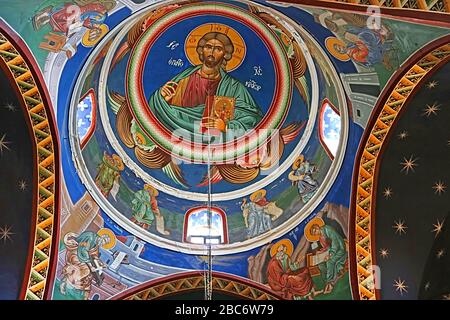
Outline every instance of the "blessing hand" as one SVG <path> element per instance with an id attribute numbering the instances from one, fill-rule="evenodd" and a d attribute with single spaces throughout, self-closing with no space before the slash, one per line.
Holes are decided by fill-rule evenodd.
<path id="1" fill-rule="evenodd" d="M 165 101 L 169 103 L 175 95 L 178 84 L 179 83 L 177 83 L 173 81 L 168 81 L 161 89 L 161 95 L 165 100 Z"/>

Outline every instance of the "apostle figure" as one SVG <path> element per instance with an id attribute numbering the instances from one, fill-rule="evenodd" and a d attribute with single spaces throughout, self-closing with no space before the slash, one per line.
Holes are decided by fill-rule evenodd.
<path id="1" fill-rule="evenodd" d="M 267 201 L 266 196 L 266 190 L 259 190 L 250 195 L 250 202 L 247 202 L 247 198 L 244 198 L 242 203 L 241 208 L 243 212 L 244 221 L 247 228 L 247 236 L 249 239 L 264 233 L 272 228 L 272 220 L 270 215 L 268 214 L 267 209 L 271 202 Z"/>
<path id="2" fill-rule="evenodd" d="M 157 199 L 156 199 L 159 193 L 155 188 L 147 184 L 146 183 L 143 190 L 138 191 L 134 194 L 134 198 L 132 201 L 132 215 L 131 220 L 136 224 L 145 229 L 149 229 L 153 223 L 156 218 L 156 228 L 159 233 L 165 235 L 169 235 L 170 233 L 164 229 L 164 219 L 159 210 Z"/>
<path id="3" fill-rule="evenodd" d="M 295 262 L 290 259 L 293 252 L 293 245 L 291 241 L 287 239 L 282 239 L 271 247 L 271 259 L 269 262 L 267 270 L 268 283 L 271 288 L 285 299 L 292 299 L 307 298 L 312 301 L 315 294 L 316 294 L 311 276 L 307 267 L 300 267 L 299 262 Z"/>
<path id="4" fill-rule="evenodd" d="M 326 285 L 324 290 L 324 294 L 330 293 L 333 289 L 337 281 L 342 277 L 345 272 L 345 266 L 347 255 L 346 245 L 344 239 L 333 227 L 326 225 L 322 219 L 316 217 L 308 223 L 308 225 L 304 228 L 309 231 L 312 237 L 318 237 L 321 248 L 315 254 L 327 253 L 324 261 L 326 268 L 326 276 L 325 274 Z"/>
<path id="5" fill-rule="evenodd" d="M 246 131 L 254 128 L 262 118 L 263 114 L 251 95 L 243 84 L 229 75 L 225 70 L 227 62 L 231 60 L 235 49 L 232 41 L 226 34 L 219 32 L 207 32 L 199 41 L 197 45 L 197 53 L 202 64 L 188 68 L 176 76 L 153 94 L 149 101 L 150 108 L 158 120 L 162 122 L 166 128 L 172 131 L 176 130 L 184 135 L 187 134 L 196 141 L 203 141 L 204 128 L 217 131 L 225 135 L 225 139 L 229 139 L 243 135 Z M 215 103 L 220 104 L 217 108 L 226 110 L 227 117 L 221 116 L 221 112 L 214 111 Z"/>
<path id="6" fill-rule="evenodd" d="M 102 229 L 97 233 L 88 231 L 78 234 L 70 232 L 64 236 L 63 241 L 66 248 L 65 264 L 62 271 L 62 278 L 60 288 L 61 293 L 70 299 L 80 300 L 81 299 L 88 299 L 93 282 L 98 286 L 102 284 L 104 276 L 103 269 L 107 267 L 100 259 L 99 249 L 101 246 L 109 248 L 115 246 L 115 237 L 111 230 L 107 229 Z"/>
<path id="7" fill-rule="evenodd" d="M 45 8 L 34 16 L 33 21 L 34 28 L 38 30 L 49 23 L 53 31 L 62 33 L 69 36 L 78 30 L 82 27 L 93 30 L 98 28 L 106 19 L 108 10 L 112 9 L 116 5 L 115 1 L 103 1 L 104 3 L 98 2 L 91 2 L 81 6 L 75 5 L 69 1 L 62 6 L 50 6 Z"/>
<path id="8" fill-rule="evenodd" d="M 337 46 L 336 48 L 340 54 L 348 54 L 351 59 L 356 63 L 366 67 L 371 67 L 379 63 L 384 63 L 386 67 L 391 68 L 388 59 L 389 58 L 388 53 L 392 48 L 392 41 L 386 39 L 389 32 L 384 26 L 378 30 L 359 27 L 349 27 L 343 36 L 350 42 L 345 46 Z"/>

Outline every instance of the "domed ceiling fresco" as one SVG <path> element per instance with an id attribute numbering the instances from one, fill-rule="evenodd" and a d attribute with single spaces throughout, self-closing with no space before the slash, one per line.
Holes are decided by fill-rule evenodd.
<path id="1" fill-rule="evenodd" d="M 8 91 L 17 87 L 17 95 L 0 99 L 5 116 L 16 116 L 15 110 L 23 110 L 22 130 L 0 129 L 0 162 L 26 157 L 33 165 L 34 173 L 21 167 L 2 173 L 5 183 L 0 186 L 18 191 L 14 198 L 31 204 L 17 209 L 26 223 L 19 223 L 11 217 L 0 218 L 0 257 L 14 262 L 0 269 L 0 298 L 74 300 L 180 298 L 204 292 L 208 274 L 213 280 L 210 289 L 218 298 L 311 300 L 404 298 L 411 283 L 436 282 L 417 275 L 437 267 L 428 252 L 445 248 L 445 239 L 434 239 L 413 259 L 422 260 L 422 268 L 397 276 L 395 269 L 410 259 L 398 253 L 395 262 L 377 263 L 376 252 L 406 251 L 394 237 L 403 235 L 400 227 L 387 234 L 392 218 L 375 211 L 401 210 L 384 202 L 401 194 L 396 175 L 413 172 L 419 161 L 403 142 L 419 125 L 398 124 L 402 131 L 392 133 L 399 120 L 407 119 L 414 103 L 423 107 L 427 120 L 443 109 L 446 84 L 434 70 L 444 70 L 450 54 L 450 28 L 446 13 L 425 13 L 422 21 L 400 10 L 374 13 L 348 5 L 317 3 L 258 1 L 228 1 L 34 0 L 27 4 L 15 3 L 0 18 L 1 87 Z M 433 286 L 433 295 L 416 288 L 408 298 L 434 298 L 448 294 Z M 406 218 L 420 224 L 420 214 L 400 215 L 394 223 L 406 225 Z M 445 196 L 447 181 L 445 176 L 434 177 L 439 194 Z M 436 95 L 434 103 L 420 90 L 423 80 Z M 7 251 L 17 244 L 24 253 L 11 256 Z M 398 149 L 405 157 L 403 167 L 398 170 Z M 9 286 L 3 275 L 12 275 L 17 285 Z M 20 198 L 27 187 L 35 200 Z M 444 212 L 434 219 L 444 229 Z M 383 139 L 392 135 L 400 137 L 398 142 Z M 36 234 L 29 238 L 17 239 L 21 234 Z M 418 176 L 415 186 L 425 179 Z M 379 271 L 387 277 L 378 280 Z"/>
<path id="2" fill-rule="evenodd" d="M 90 57 L 80 75 L 72 101 L 70 128 L 73 149 L 82 180 L 92 188 L 92 195 L 105 211 L 125 229 L 152 243 L 188 253 L 203 253 L 205 248 L 208 205 L 211 200 L 213 219 L 212 242 L 216 254 L 237 252 L 255 247 L 289 231 L 292 225 L 304 219 L 311 207 L 317 206 L 330 187 L 342 162 L 345 148 L 339 147 L 339 142 L 348 140 L 348 112 L 342 86 L 335 86 L 326 91 L 325 76 L 338 84 L 338 77 L 324 53 L 313 58 L 301 36 L 289 23 L 277 23 L 276 16 L 269 16 L 258 7 L 223 4 L 192 4 L 188 3 L 140 13 L 124 22 L 116 34 L 110 33 L 102 42 Z M 329 145 L 320 143 L 320 117 L 327 118 Z M 324 115 L 319 109 L 328 96 L 335 101 L 325 102 L 336 107 Z M 253 210 L 258 203 L 267 208 L 261 219 Z M 153 208 L 142 208 L 142 201 L 147 201 L 153 197 Z M 314 60 L 320 58 L 327 69 L 318 69 Z M 81 126 L 86 116 L 95 117 L 95 121 Z M 308 176 L 304 183 L 298 183 L 300 175 Z M 160 213 L 155 216 L 152 212 L 157 207 Z M 316 50 L 320 52 L 317 44 L 310 39 Z M 311 37 L 302 31 L 304 37 Z"/>

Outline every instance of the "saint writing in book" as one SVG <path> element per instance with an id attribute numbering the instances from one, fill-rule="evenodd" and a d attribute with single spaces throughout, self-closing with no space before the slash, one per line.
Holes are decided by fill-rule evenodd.
<path id="1" fill-rule="evenodd" d="M 170 80 L 150 97 L 149 103 L 151 110 L 158 119 L 167 129 L 190 134 L 192 138 L 202 140 L 201 136 L 206 133 L 214 135 L 223 134 L 228 139 L 241 136 L 247 131 L 254 128 L 263 117 L 262 112 L 244 85 L 226 72 L 227 63 L 231 60 L 235 51 L 235 46 L 229 36 L 221 32 L 208 32 L 198 41 L 196 50 L 201 64 L 196 66 L 191 66 Z"/>
<path id="2" fill-rule="evenodd" d="M 271 289 L 282 296 L 285 299 L 298 299 L 305 298 L 312 300 L 317 293 L 315 290 L 311 276 L 307 267 L 301 267 L 301 261 L 295 261 L 291 258 L 293 253 L 293 245 L 291 241 L 287 239 L 283 239 L 272 245 L 270 252 L 271 257 L 267 269 L 267 275 L 268 283 Z"/>

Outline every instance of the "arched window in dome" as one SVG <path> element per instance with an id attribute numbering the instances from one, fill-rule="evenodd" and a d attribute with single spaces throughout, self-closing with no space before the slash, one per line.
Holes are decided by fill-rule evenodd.
<path id="1" fill-rule="evenodd" d="M 327 98 L 322 103 L 320 111 L 319 126 L 319 135 L 320 141 L 328 155 L 332 160 L 336 156 L 339 145 L 340 138 L 341 132 L 341 119 L 339 111 Z"/>
<path id="2" fill-rule="evenodd" d="M 211 244 L 215 245 L 228 243 L 228 236 L 226 216 L 225 212 L 221 209 L 216 207 L 211 207 L 211 228 L 208 224 L 208 207 L 204 206 L 193 208 L 187 211 L 184 221 L 184 234 L 183 238 L 184 242 L 187 242 L 195 244 Z"/>
<path id="3" fill-rule="evenodd" d="M 96 115 L 97 103 L 95 93 L 93 89 L 91 89 L 81 98 L 77 108 L 76 117 L 77 125 L 77 131 L 81 148 L 83 148 L 92 136 L 96 125 Z"/>

